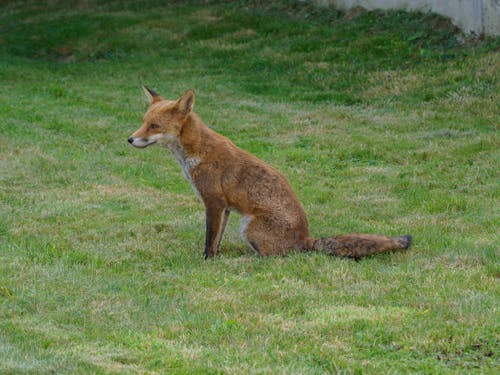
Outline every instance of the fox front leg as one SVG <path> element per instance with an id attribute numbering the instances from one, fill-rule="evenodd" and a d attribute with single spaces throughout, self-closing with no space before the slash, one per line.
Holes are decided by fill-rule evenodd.
<path id="1" fill-rule="evenodd" d="M 206 238 L 204 255 L 206 259 L 213 257 L 218 251 L 219 247 L 229 214 L 229 210 L 226 210 L 223 205 L 215 204 L 211 204 L 206 206 Z"/>
<path id="2" fill-rule="evenodd" d="M 226 208 L 224 211 L 222 220 L 221 225 L 221 232 L 218 241 L 217 246 L 216 244 L 217 252 L 220 247 L 220 246 L 222 239 L 230 214 L 231 211 L 230 210 Z"/>

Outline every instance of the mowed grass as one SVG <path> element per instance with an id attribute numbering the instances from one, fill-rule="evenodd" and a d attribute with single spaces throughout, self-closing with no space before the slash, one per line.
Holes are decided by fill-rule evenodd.
<path id="1" fill-rule="evenodd" d="M 0 373 L 270 373 L 497 373 L 499 369 L 499 176 L 500 72 L 499 39 L 466 40 L 446 20 L 432 15 L 400 12 L 341 13 L 292 2 L 235 2 L 207 4 L 153 1 L 17 2 L 2 3 L 0 15 Z M 238 215 L 233 213 L 218 257 L 204 262 L 204 210 L 167 149 L 132 149 L 125 140 L 140 124 L 146 105 L 140 85 L 145 84 L 172 99 L 191 87 L 197 94 L 195 110 L 209 126 L 282 171 L 290 180 L 308 214 L 312 235 L 323 236 L 353 232 L 414 235 L 414 245 L 410 252 L 381 255 L 357 262 L 318 254 L 296 253 L 286 257 L 261 258 L 238 237 Z"/>

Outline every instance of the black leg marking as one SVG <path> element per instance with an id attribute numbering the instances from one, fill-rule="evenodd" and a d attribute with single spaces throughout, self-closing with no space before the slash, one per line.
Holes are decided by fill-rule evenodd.
<path id="1" fill-rule="evenodd" d="M 258 248 L 255 244 L 255 243 L 251 241 L 249 242 L 253 249 L 259 253 L 260 253 L 260 252 Z"/>

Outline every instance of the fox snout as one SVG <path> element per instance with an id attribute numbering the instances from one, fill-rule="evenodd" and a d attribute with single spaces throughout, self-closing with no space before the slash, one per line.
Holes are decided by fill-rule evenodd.
<path id="1" fill-rule="evenodd" d="M 133 146 L 139 148 L 143 148 L 151 145 L 156 143 L 157 142 L 159 137 L 157 136 L 153 136 L 148 138 L 136 137 L 131 136 L 128 138 L 128 142 Z"/>

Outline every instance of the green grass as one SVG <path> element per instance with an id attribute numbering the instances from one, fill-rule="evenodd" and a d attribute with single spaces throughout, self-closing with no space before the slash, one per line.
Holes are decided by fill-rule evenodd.
<path id="1" fill-rule="evenodd" d="M 497 373 L 499 369 L 499 179 L 500 70 L 499 39 L 465 40 L 446 20 L 429 14 L 371 12 L 347 15 L 290 1 L 197 3 L 152 1 L 8 2 L 0 8 L 0 373 L 301 373 Z M 383 255 L 356 262 L 317 254 L 295 254 L 285 257 L 262 258 L 250 251 L 238 234 L 238 215 L 233 214 L 219 254 L 213 261 L 203 261 L 204 211 L 173 158 L 163 148 L 133 149 L 125 140 L 139 126 L 146 107 L 141 88 L 142 83 L 173 99 L 190 87 L 197 92 L 195 109 L 208 125 L 285 173 L 305 206 L 314 237 L 353 232 L 415 235 L 411 252 Z"/>

